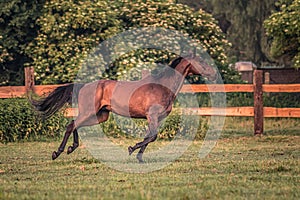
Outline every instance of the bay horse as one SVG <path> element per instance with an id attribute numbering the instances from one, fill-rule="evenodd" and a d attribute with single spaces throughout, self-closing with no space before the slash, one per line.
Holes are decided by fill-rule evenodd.
<path id="1" fill-rule="evenodd" d="M 184 82 L 186 76 L 191 75 L 201 75 L 211 81 L 215 81 L 217 77 L 217 73 L 215 69 L 206 63 L 202 58 L 194 56 L 187 56 L 185 57 L 179 57 L 173 60 L 169 66 L 156 75 L 149 75 L 142 79 L 137 81 L 100 80 L 86 84 L 74 83 L 64 85 L 57 88 L 46 97 L 38 100 L 31 100 L 32 104 L 41 115 L 46 118 L 51 116 L 66 104 L 72 102 L 72 97 L 77 98 L 78 106 L 78 115 L 76 119 L 71 121 L 68 125 L 63 139 L 57 151 L 52 152 L 52 160 L 56 159 L 64 150 L 69 137 L 73 132 L 73 145 L 68 147 L 67 154 L 71 153 L 79 146 L 79 142 L 77 129 L 84 126 L 92 126 L 104 122 L 108 119 L 110 111 L 122 116 L 134 118 L 145 118 L 148 122 L 148 128 L 144 140 L 127 148 L 130 156 L 136 149 L 140 149 L 136 157 L 139 162 L 143 162 L 142 156 L 148 144 L 156 140 L 157 136 L 157 129 L 164 118 L 168 116 L 172 109 L 173 103 Z"/>

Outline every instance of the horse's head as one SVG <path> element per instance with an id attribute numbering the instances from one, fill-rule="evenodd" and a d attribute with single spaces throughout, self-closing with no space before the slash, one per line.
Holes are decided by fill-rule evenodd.
<path id="1" fill-rule="evenodd" d="M 217 78 L 217 73 L 216 69 L 211 66 L 200 57 L 198 56 L 191 56 L 184 59 L 189 63 L 188 66 L 188 74 L 191 75 L 200 75 L 206 78 L 210 81 L 215 81 Z"/>

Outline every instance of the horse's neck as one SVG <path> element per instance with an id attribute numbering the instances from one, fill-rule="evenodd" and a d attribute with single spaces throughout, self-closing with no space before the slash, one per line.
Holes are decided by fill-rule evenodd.
<path id="1" fill-rule="evenodd" d="M 160 78 L 159 83 L 160 84 L 166 87 L 171 90 L 174 94 L 176 97 L 177 95 L 182 87 L 182 86 L 184 82 L 185 76 L 187 75 L 185 71 L 174 69 L 172 75 L 168 76 L 164 76 Z"/>
<path id="2" fill-rule="evenodd" d="M 183 85 L 185 78 L 188 74 L 188 72 L 190 64 L 189 64 L 185 66 L 180 65 L 175 68 L 176 74 L 177 77 L 178 75 L 178 80 L 177 78 L 178 83 L 175 84 L 176 90 L 176 92 L 174 93 L 177 97 L 177 95 L 181 89 Z"/>
<path id="3" fill-rule="evenodd" d="M 174 69 L 168 69 L 171 71 L 165 71 L 166 74 L 163 75 L 158 78 L 154 78 L 151 74 L 147 75 L 146 77 L 139 81 L 137 81 L 138 85 L 148 83 L 155 83 L 163 86 L 171 90 L 174 95 L 177 96 L 183 85 L 185 77 L 187 76 L 187 72 L 188 66 L 178 66 Z"/>

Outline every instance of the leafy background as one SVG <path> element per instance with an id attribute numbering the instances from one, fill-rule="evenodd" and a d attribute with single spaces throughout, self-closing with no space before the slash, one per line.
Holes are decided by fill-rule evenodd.
<path id="1" fill-rule="evenodd" d="M 0 85 L 23 85 L 23 67 L 28 66 L 35 66 L 36 70 L 37 83 L 60 83 L 69 82 L 73 80 L 80 65 L 92 48 L 104 40 L 116 34 L 133 27 L 140 27 L 155 26 L 178 30 L 197 40 L 218 63 L 226 82 L 232 82 L 238 79 L 227 65 L 242 60 L 250 60 L 257 64 L 272 64 L 299 67 L 299 0 L 268 0 L 264 1 L 226 0 L 199 1 L 181 0 L 177 1 L 165 0 L 147 1 L 143 0 L 133 1 L 113 1 L 99 0 L 95 1 L 75 0 L 13 0 L 0 2 Z M 118 70 L 118 68 L 124 68 L 124 64 L 130 67 L 135 66 L 139 63 L 141 53 L 129 55 L 125 58 L 114 64 L 115 68 L 110 70 L 115 73 L 125 70 Z M 159 53 L 145 57 L 156 58 L 161 57 Z M 162 61 L 169 61 L 170 57 Z"/>

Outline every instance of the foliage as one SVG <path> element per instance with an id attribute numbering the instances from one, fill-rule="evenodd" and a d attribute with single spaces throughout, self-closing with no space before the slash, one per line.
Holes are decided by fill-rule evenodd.
<path id="1" fill-rule="evenodd" d="M 0 142 L 2 143 L 29 140 L 39 140 L 47 138 L 59 139 L 64 132 L 68 121 L 63 115 L 63 111 L 58 113 L 46 120 L 41 119 L 34 111 L 26 99 L 4 99 L 0 101 Z M 185 116 L 175 112 L 171 112 L 173 113 L 165 119 L 158 130 L 158 137 L 161 139 L 169 140 L 179 136 L 189 138 L 194 137 L 197 139 L 201 139 L 207 130 L 207 126 L 208 122 L 207 119 L 202 119 L 197 116 Z M 143 138 L 145 135 L 148 128 L 148 124 L 147 120 L 141 119 L 134 119 L 122 117 L 117 115 L 111 114 L 109 120 L 104 123 L 100 124 L 101 129 L 108 137 L 115 138 Z M 196 130 L 195 124 L 199 124 L 200 129 Z M 194 120 L 200 120 L 198 122 Z M 190 135 L 191 131 L 193 135 Z"/>
<path id="2" fill-rule="evenodd" d="M 243 0 L 215 0 L 207 1 L 179 0 L 179 2 L 189 5 L 196 9 L 202 8 L 206 11 L 211 13 L 218 21 L 219 26 L 226 35 L 226 38 L 232 43 L 232 47 L 226 51 L 232 62 L 241 61 L 251 61 L 259 65 L 264 62 L 273 62 L 269 55 L 268 39 L 265 35 L 265 31 L 263 25 L 264 20 L 268 17 L 275 8 L 275 2 L 278 0 L 266 0 L 262 1 L 258 0 L 247 1 Z"/>
<path id="3" fill-rule="evenodd" d="M 215 19 L 208 13 L 202 10 L 195 12 L 186 5 L 170 3 L 170 1 L 143 1 L 141 0 L 134 3 L 124 3 L 120 15 L 125 27 L 146 27 L 150 26 L 157 27 L 161 27 L 172 30 L 177 30 L 197 40 L 198 44 L 208 52 L 212 58 L 223 64 L 227 62 L 227 56 L 226 58 L 224 47 L 230 46 L 229 45 Z"/>
<path id="4" fill-rule="evenodd" d="M 51 83 L 60 83 L 71 82 L 76 76 L 79 67 L 92 48 L 98 43 L 102 41 L 109 36 L 115 34 L 118 30 L 119 26 L 114 12 L 110 9 L 110 5 L 109 1 L 81 1 L 73 0 L 69 1 L 63 0 L 51 0 L 46 2 L 42 16 L 36 22 L 41 26 L 39 34 L 35 40 L 27 49 L 27 53 L 33 60 L 33 62 L 28 64 L 35 67 L 36 75 L 36 80 L 44 84 Z"/>
<path id="5" fill-rule="evenodd" d="M 279 59 L 283 59 L 283 64 L 289 63 L 292 61 L 291 65 L 296 68 L 300 68 L 300 20 L 299 22 L 300 14 L 300 0 L 282 0 L 277 3 L 280 5 L 280 11 L 274 13 L 265 21 L 264 25 L 266 29 L 268 35 L 272 38 L 271 53 L 275 58 Z"/>
<path id="6" fill-rule="evenodd" d="M 209 14 L 202 10 L 196 12 L 187 6 L 180 4 L 175 4 L 169 1 L 139 1 L 134 3 L 130 2 L 123 3 L 120 17 L 123 22 L 123 26 L 126 28 L 133 27 L 162 27 L 166 29 L 179 31 L 181 34 L 193 39 L 194 45 L 203 49 L 213 58 L 225 80 L 229 82 L 233 77 L 234 73 L 229 69 L 227 64 L 228 62 L 227 57 L 224 50 L 231 45 L 228 42 L 225 38 L 215 19 Z M 147 52 L 143 52 L 130 57 L 132 59 L 124 59 L 123 62 L 133 66 L 138 69 L 141 61 L 147 65 L 152 66 L 154 62 L 163 62 L 170 61 L 173 55 L 167 54 L 163 54 L 159 51 L 155 51 Z M 177 39 L 175 36 L 173 41 L 168 41 L 171 43 L 178 43 Z M 118 71 L 120 75 L 123 76 L 122 71 Z M 183 53 L 184 48 L 179 50 Z M 157 43 L 161 42 L 159 39 Z"/>
<path id="7" fill-rule="evenodd" d="M 63 117 L 62 113 L 59 113 L 49 119 L 44 121 L 40 119 L 40 117 L 35 114 L 32 108 L 29 104 L 26 99 L 5 99 L 0 101 L 0 143 L 24 140 L 33 140 L 50 137 L 51 138 L 56 138 L 64 131 L 67 120 Z"/>
<path id="8" fill-rule="evenodd" d="M 291 107 L 292 108 L 299 108 L 300 106 L 299 97 L 300 99 L 300 94 L 298 93 L 270 93 L 266 94 L 265 92 L 264 97 L 264 106 L 269 107 L 287 108 Z"/>
<path id="9" fill-rule="evenodd" d="M 263 98 L 263 103 L 265 107 L 289 108 L 296 108 L 300 107 L 300 103 L 298 100 L 300 96 L 300 94 L 298 93 L 264 93 Z M 253 106 L 254 102 L 254 97 L 253 93 L 227 93 L 226 96 L 227 100 L 226 102 L 228 107 L 236 107 L 249 106 Z"/>
<path id="10" fill-rule="evenodd" d="M 263 96 L 263 103 L 265 107 L 289 108 L 298 108 L 300 107 L 300 103 L 298 99 L 300 98 L 300 94 L 298 93 L 264 93 Z M 236 92 L 232 93 L 226 93 L 226 106 L 229 107 L 234 107 L 253 106 L 254 104 L 254 97 L 253 93 L 243 92 Z M 207 93 L 201 93 L 197 94 L 197 99 L 201 107 L 211 107 L 210 98 L 209 94 Z"/>
<path id="11" fill-rule="evenodd" d="M 23 75 L 23 64 L 30 61 L 29 56 L 24 53 L 25 48 L 37 35 L 38 30 L 39 26 L 34 22 L 41 14 L 43 5 L 45 2 L 45 0 L 11 0 L 9 1 L 1 1 L 0 4 L 0 72 L 0 85 L 23 85 L 24 76 Z"/>
<path id="12" fill-rule="evenodd" d="M 208 129 L 208 122 L 206 118 L 201 118 L 198 116 L 189 116 L 181 115 L 173 111 L 167 118 L 162 121 L 160 126 L 157 131 L 158 131 L 158 138 L 165 140 L 171 140 L 175 138 L 181 137 L 193 139 L 202 139 Z M 144 138 L 148 129 L 148 124 L 147 120 L 143 119 L 135 119 L 127 118 L 111 114 L 108 120 L 100 125 L 103 132 L 106 136 L 116 138 Z M 200 127 L 195 127 L 198 123 Z"/>
<path id="13" fill-rule="evenodd" d="M 73 81 L 81 65 L 87 65 L 83 60 L 88 59 L 88 53 L 93 54 L 92 48 L 109 37 L 128 29 L 146 27 L 161 27 L 166 29 L 175 30 L 192 38 L 200 46 L 207 51 L 221 69 L 225 79 L 229 78 L 228 74 L 232 73 L 228 67 L 225 49 L 229 44 L 225 38 L 222 32 L 211 15 L 201 10 L 194 12 L 189 7 L 169 1 L 114 1 L 114 3 L 107 1 L 77 1 L 51 0 L 45 4 L 43 14 L 38 20 L 38 24 L 41 26 L 40 33 L 36 39 L 27 50 L 27 54 L 32 57 L 33 63 L 27 64 L 34 66 L 36 70 L 37 81 L 44 83 L 54 83 L 69 82 Z M 106 77 L 118 79 L 127 76 L 128 71 L 134 67 L 139 70 L 143 68 L 149 68 L 158 62 L 168 62 L 175 56 L 172 54 L 155 50 L 146 49 L 135 52 L 128 52 L 120 57 L 115 63 L 98 62 L 98 66 L 104 66 L 109 65 L 110 67 L 101 78 Z M 115 48 L 114 51 L 121 52 L 125 49 Z M 92 59 L 89 63 L 95 63 Z"/>

